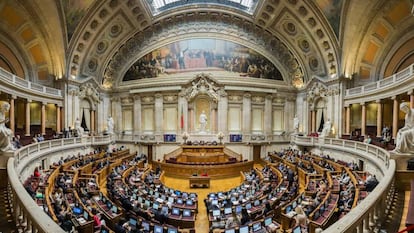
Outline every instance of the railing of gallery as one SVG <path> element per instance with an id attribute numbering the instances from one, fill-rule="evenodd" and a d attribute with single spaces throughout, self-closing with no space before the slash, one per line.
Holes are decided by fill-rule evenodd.
<path id="1" fill-rule="evenodd" d="M 62 96 L 61 90 L 44 86 L 42 85 L 31 82 L 16 76 L 13 74 L 1 68 L 0 69 L 0 81 L 7 83 L 9 85 L 14 85 L 17 89 L 22 90 L 28 89 L 32 91 L 38 92 L 42 94 L 50 95 L 61 98 Z"/>
<path id="2" fill-rule="evenodd" d="M 381 175 L 382 178 L 376 188 L 348 214 L 322 232 L 329 233 L 352 233 L 356 232 L 360 233 L 365 232 L 372 232 L 371 227 L 376 225 L 384 219 L 384 210 L 392 202 L 390 192 L 394 178 L 394 174 L 396 169 L 396 165 L 394 160 L 390 158 L 390 154 L 381 148 L 369 144 L 365 144 L 360 142 L 330 138 L 320 138 L 295 136 L 291 138 L 296 145 L 323 148 L 344 152 L 351 152 L 355 157 L 363 159 L 367 163 L 374 167 Z"/>
<path id="3" fill-rule="evenodd" d="M 383 79 L 376 82 L 370 83 L 366 85 L 358 87 L 352 88 L 346 90 L 345 98 L 350 97 L 364 95 L 369 93 L 373 93 L 386 90 L 387 89 L 397 85 L 406 87 L 407 89 L 407 85 L 410 86 L 414 85 L 412 81 L 411 81 L 414 75 L 414 64 L 411 65 L 405 69 L 389 77 Z"/>
<path id="4" fill-rule="evenodd" d="M 19 217 L 23 218 L 22 222 L 26 222 L 27 228 L 30 232 L 47 233 L 45 232 L 64 233 L 60 226 L 51 219 L 34 201 L 25 189 L 20 178 L 23 172 L 31 163 L 44 157 L 60 151 L 70 150 L 68 149 L 86 148 L 92 146 L 103 145 L 107 145 L 113 141 L 111 136 L 97 136 L 95 137 L 68 138 L 46 141 L 28 145 L 14 152 L 14 156 L 9 159 L 7 163 L 7 172 L 13 198 L 13 216 L 15 219 L 16 223 L 20 222 Z"/>

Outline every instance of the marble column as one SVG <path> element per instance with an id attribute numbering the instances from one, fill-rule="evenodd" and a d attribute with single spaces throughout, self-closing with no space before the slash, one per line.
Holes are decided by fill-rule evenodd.
<path id="1" fill-rule="evenodd" d="M 10 128 L 13 133 L 15 132 L 15 100 L 17 97 L 13 95 L 12 97 L 11 95 L 10 104 L 9 118 L 10 122 Z"/>
<path id="2" fill-rule="evenodd" d="M 361 107 L 361 136 L 366 136 L 366 104 L 364 103 L 360 103 Z"/>
<path id="3" fill-rule="evenodd" d="M 346 117 L 345 124 L 346 124 L 345 127 L 346 134 L 351 134 L 350 126 L 351 124 L 351 105 L 349 105 L 345 107 L 346 109 L 346 114 L 345 119 Z"/>
<path id="4" fill-rule="evenodd" d="M 211 131 L 213 133 L 215 133 L 217 129 L 216 125 L 217 127 L 217 122 L 216 118 L 217 114 L 217 107 L 215 106 L 213 106 L 211 114 L 211 121 L 210 125 Z"/>
<path id="5" fill-rule="evenodd" d="M 90 112 L 90 121 L 91 127 L 90 132 L 93 134 L 95 131 L 95 127 L 96 129 L 95 124 L 95 111 L 93 108 Z"/>
<path id="6" fill-rule="evenodd" d="M 383 114 L 383 110 L 382 109 L 383 105 L 381 101 L 382 100 L 378 100 L 376 101 L 377 105 L 377 137 L 381 137 L 382 129 Z"/>
<path id="7" fill-rule="evenodd" d="M 410 108 L 414 108 L 414 91 L 412 90 L 407 93 L 409 95 L 410 99 Z"/>
<path id="8" fill-rule="evenodd" d="M 61 106 L 57 105 L 56 106 L 56 132 L 58 135 L 61 131 Z"/>
<path id="9" fill-rule="evenodd" d="M 25 136 L 29 136 L 31 135 L 30 128 L 31 121 L 30 116 L 30 105 L 32 101 L 33 100 L 27 99 L 26 102 L 25 120 Z"/>
<path id="10" fill-rule="evenodd" d="M 134 129 L 134 135 L 140 135 L 142 131 L 141 123 L 142 115 L 141 96 L 139 95 L 134 95 L 133 111 Z"/>
<path id="11" fill-rule="evenodd" d="M 311 117 L 312 132 L 316 132 L 316 110 L 312 110 L 311 113 L 312 114 Z"/>
<path id="12" fill-rule="evenodd" d="M 228 97 L 227 93 L 223 90 L 221 90 L 219 98 L 218 107 L 218 130 L 219 132 L 223 132 L 226 136 L 228 132 L 227 132 L 228 104 Z"/>
<path id="13" fill-rule="evenodd" d="M 392 133 L 392 137 L 395 138 L 397 134 L 398 130 L 398 124 L 399 106 L 399 102 L 397 96 L 395 96 L 391 98 L 393 101 L 393 118 Z"/>
<path id="14" fill-rule="evenodd" d="M 242 127 L 242 131 L 244 135 L 250 135 L 251 133 L 251 117 L 252 113 L 251 108 L 251 94 L 249 93 L 245 93 L 243 96 L 243 107 L 242 105 L 243 111 L 243 116 L 242 123 L 243 121 Z"/>
<path id="15" fill-rule="evenodd" d="M 110 100 L 112 101 L 111 109 L 112 113 L 112 117 L 115 123 L 114 124 L 114 133 L 117 133 L 121 131 L 122 121 L 122 110 L 121 99 L 118 97 L 114 97 Z"/>
<path id="16" fill-rule="evenodd" d="M 47 103 L 46 102 L 42 102 L 41 105 L 41 134 L 44 135 L 46 134 L 46 107 Z"/>
<path id="17" fill-rule="evenodd" d="M 264 112 L 264 134 L 267 135 L 271 135 L 273 126 L 272 125 L 272 95 L 268 95 L 265 97 Z"/>
<path id="18" fill-rule="evenodd" d="M 159 93 L 155 94 L 155 107 L 154 105 L 155 110 L 155 114 L 154 118 L 155 122 L 155 133 L 158 134 L 162 134 L 163 130 L 163 95 Z"/>
<path id="19" fill-rule="evenodd" d="M 189 115 L 188 119 L 190 123 L 189 126 L 189 130 L 190 132 L 194 132 L 196 131 L 194 121 L 195 123 L 195 116 L 193 106 L 190 106 L 187 111 L 188 117 Z"/>

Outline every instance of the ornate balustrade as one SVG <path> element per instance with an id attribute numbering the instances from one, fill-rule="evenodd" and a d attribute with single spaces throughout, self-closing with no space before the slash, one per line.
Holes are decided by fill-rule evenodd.
<path id="1" fill-rule="evenodd" d="M 293 136 L 292 140 L 296 145 L 303 146 L 310 146 L 320 148 L 325 148 L 338 151 L 352 153 L 355 158 L 360 158 L 362 159 L 376 170 L 382 177 L 380 182 L 374 190 L 348 214 L 332 225 L 328 228 L 324 230 L 324 233 L 355 233 L 372 232 L 372 226 L 384 219 L 384 211 L 391 202 L 391 198 L 390 191 L 392 187 L 396 165 L 395 160 L 390 159 L 390 154 L 383 149 L 369 144 L 365 144 L 360 142 L 330 138 L 320 138 Z"/>
<path id="2" fill-rule="evenodd" d="M 0 86 L 1 91 L 8 93 L 12 89 L 14 94 L 21 97 L 32 97 L 29 99 L 38 100 L 46 98 L 53 102 L 60 103 L 60 105 L 63 98 L 61 90 L 45 86 L 35 83 L 29 81 L 16 76 L 1 68 L 0 69 L 0 83 L 4 84 Z"/>
<path id="3" fill-rule="evenodd" d="M 414 82 L 412 82 L 414 75 L 414 63 L 405 69 L 389 77 L 383 79 L 376 82 L 370 83 L 366 85 L 348 89 L 346 90 L 344 98 L 346 104 L 361 103 L 360 99 L 364 99 L 364 102 L 377 100 L 380 98 L 384 98 L 393 96 L 397 93 L 406 93 L 414 88 Z"/>
<path id="4" fill-rule="evenodd" d="M 19 216 L 23 217 L 23 221 L 27 223 L 27 227 L 31 232 L 44 233 L 48 232 L 59 233 L 64 233 L 60 226 L 51 219 L 34 201 L 25 189 L 20 178 L 22 174 L 29 166 L 33 162 L 57 152 L 72 149 L 101 145 L 106 145 L 112 142 L 111 136 L 104 136 L 102 137 L 69 138 L 46 141 L 26 146 L 14 152 L 14 156 L 10 158 L 7 163 L 7 172 L 13 198 L 13 214 L 16 222 L 19 223 Z"/>

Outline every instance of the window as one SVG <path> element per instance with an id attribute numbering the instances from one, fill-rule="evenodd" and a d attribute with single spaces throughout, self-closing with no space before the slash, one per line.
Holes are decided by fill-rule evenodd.
<path id="1" fill-rule="evenodd" d="M 203 4 L 208 5 L 222 5 L 230 7 L 241 10 L 249 14 L 253 14 L 257 6 L 258 0 L 146 0 L 151 10 L 153 15 L 157 15 L 164 11 L 183 6 L 190 5 L 198 4 L 199 5 Z"/>

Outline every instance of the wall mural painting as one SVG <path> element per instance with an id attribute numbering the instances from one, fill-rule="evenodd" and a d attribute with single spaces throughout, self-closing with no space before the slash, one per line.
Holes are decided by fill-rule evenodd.
<path id="1" fill-rule="evenodd" d="M 199 71 L 219 71 L 236 72 L 243 77 L 250 77 L 271 79 L 278 80 L 283 80 L 281 73 L 270 61 L 255 51 L 244 46 L 228 41 L 213 39 L 192 39 L 176 42 L 157 49 L 147 54 L 134 63 L 125 74 L 123 81 L 134 80 L 145 78 L 151 78 L 165 76 L 177 73 Z"/>

